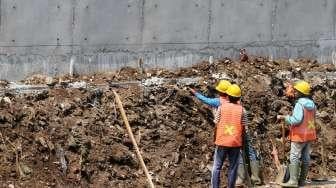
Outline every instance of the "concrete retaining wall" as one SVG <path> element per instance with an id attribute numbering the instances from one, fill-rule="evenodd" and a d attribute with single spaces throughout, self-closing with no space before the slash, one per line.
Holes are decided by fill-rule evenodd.
<path id="1" fill-rule="evenodd" d="M 30 75 L 38 73 L 53 75 L 68 73 L 70 68 L 70 60 L 73 58 L 75 70 L 82 73 L 111 70 L 126 66 L 137 66 L 138 57 L 144 57 L 145 68 L 156 67 L 174 68 L 184 66 L 188 66 L 212 55 L 216 57 L 238 57 L 239 49 L 243 47 L 251 54 L 284 58 L 310 57 L 316 58 L 323 63 L 332 62 L 332 56 L 336 56 L 336 0 L 183 0 L 0 0 L 0 79 L 18 80 Z"/>

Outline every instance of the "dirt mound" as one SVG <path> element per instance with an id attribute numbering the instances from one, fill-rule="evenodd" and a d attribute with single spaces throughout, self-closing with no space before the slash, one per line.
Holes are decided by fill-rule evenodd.
<path id="1" fill-rule="evenodd" d="M 190 68 L 184 68 L 176 71 L 158 70 L 149 70 L 145 72 L 125 68 L 115 73 L 108 73 L 86 76 L 53 78 L 55 83 L 48 90 L 36 93 L 20 94 L 5 93 L 1 98 L 7 97 L 0 105 L 0 128 L 1 132 L 0 143 L 0 183 L 3 187 L 11 184 L 21 187 L 49 186 L 54 187 L 74 186 L 83 187 L 146 187 L 146 179 L 137 159 L 116 105 L 112 89 L 117 91 L 120 95 L 134 133 L 144 156 L 144 160 L 153 178 L 154 183 L 160 187 L 207 187 L 210 182 L 209 168 L 212 161 L 213 147 L 213 127 L 211 110 L 191 96 L 184 85 L 180 85 L 171 80 L 184 77 L 201 77 L 192 86 L 210 96 L 213 95 L 213 85 L 219 78 L 230 77 L 232 81 L 242 85 L 244 106 L 250 113 L 250 129 L 254 145 L 258 150 L 264 166 L 263 171 L 265 182 L 273 179 L 276 173 L 271 154 L 270 140 L 273 139 L 280 150 L 281 141 L 280 124 L 275 117 L 279 113 L 290 114 L 293 102 L 284 95 L 284 82 L 298 78 L 304 78 L 313 84 L 314 98 L 318 106 L 319 132 L 320 138 L 314 145 L 312 156 L 312 168 L 308 177 L 314 177 L 321 173 L 322 162 L 321 147 L 323 141 L 328 172 L 330 176 L 336 176 L 336 152 L 333 141 L 336 135 L 335 92 L 336 83 L 333 76 L 336 67 L 329 65 L 322 65 L 310 60 L 282 61 L 269 61 L 263 58 L 249 58 L 250 62 L 240 63 L 225 59 L 211 64 L 203 62 Z M 157 77 L 169 79 L 171 81 L 148 87 L 141 86 L 142 80 L 148 77 Z M 78 81 L 84 81 L 91 87 L 68 88 L 69 84 Z M 45 78 L 40 76 L 30 80 L 29 83 L 47 84 Z M 127 84 L 115 85 L 110 83 L 117 81 L 139 81 L 139 84 Z M 109 87 L 97 87 L 104 84 Z M 286 148 L 289 150 L 289 142 Z"/>

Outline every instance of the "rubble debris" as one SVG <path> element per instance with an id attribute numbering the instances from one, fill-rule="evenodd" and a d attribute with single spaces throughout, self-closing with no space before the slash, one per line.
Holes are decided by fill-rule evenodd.
<path id="1" fill-rule="evenodd" d="M 116 163 L 121 165 L 136 166 L 138 164 L 134 154 L 129 150 L 129 148 L 120 144 L 115 144 L 111 146 L 111 151 L 110 162 L 112 163 Z"/>
<path id="2" fill-rule="evenodd" d="M 240 49 L 240 62 L 248 62 L 249 58 L 246 52 L 246 49 Z"/>
<path id="3" fill-rule="evenodd" d="M 23 178 L 27 178 L 27 176 L 31 175 L 33 171 L 33 170 L 26 165 L 22 163 L 20 163 L 19 166 L 20 177 Z"/>
<path id="4" fill-rule="evenodd" d="M 10 83 L 6 80 L 0 80 L 0 88 L 7 88 Z"/>
<path id="5" fill-rule="evenodd" d="M 0 97 L 0 105 L 3 106 L 7 104 L 11 104 L 11 101 L 9 97 Z"/>
<path id="6" fill-rule="evenodd" d="M 242 103 L 249 113 L 249 130 L 252 136 L 253 144 L 257 149 L 262 162 L 265 183 L 275 179 L 276 172 L 272 157 L 272 145 L 268 143 L 272 137 L 274 147 L 280 148 L 281 140 L 281 125 L 276 120 L 276 114 L 290 114 L 294 100 L 285 95 L 286 83 L 294 81 L 303 77 L 313 84 L 314 99 L 318 107 L 317 122 L 326 130 L 319 132 L 319 137 L 324 138 L 326 170 L 328 177 L 336 176 L 336 151 L 334 145 L 334 140 L 336 133 L 336 92 L 335 69 L 334 65 L 319 64 L 315 61 L 303 59 L 291 60 L 268 60 L 266 57 L 248 58 L 248 63 L 239 63 L 228 58 L 216 60 L 211 64 L 205 61 L 188 68 L 171 71 L 162 69 L 142 70 L 145 74 L 134 68 L 124 68 L 120 71 L 72 77 L 66 76 L 56 78 L 46 77 L 41 75 L 32 77 L 22 82 L 28 84 L 45 84 L 28 86 L 20 84 L 8 83 L 4 89 L 14 89 L 28 90 L 31 92 L 5 92 L 0 94 L 0 127 L 4 142 L 0 139 L 0 185 L 14 184 L 23 187 L 34 187 L 34 182 L 42 182 L 47 187 L 145 187 L 146 179 L 124 128 L 120 113 L 116 108 L 115 99 L 111 88 L 117 91 L 120 96 L 134 133 L 138 133 L 137 140 L 146 165 L 151 173 L 154 183 L 160 187 L 208 187 L 210 183 L 210 174 L 213 152 L 213 119 L 211 109 L 194 99 L 186 89 L 189 85 L 209 96 L 214 96 L 214 84 L 220 79 L 228 79 L 241 85 L 243 94 Z M 321 138 L 313 144 L 312 162 L 309 177 L 319 176 L 323 158 L 320 152 Z M 21 144 L 19 156 L 23 179 L 19 180 L 16 170 L 16 152 L 6 146 L 7 140 Z M 106 87 L 93 87 L 99 85 L 106 85 Z M 285 147 L 289 148 L 288 140 Z"/>
<path id="7" fill-rule="evenodd" d="M 59 160 L 60 165 L 63 175 L 65 175 L 67 171 L 67 160 L 66 162 L 64 151 L 62 147 L 58 145 L 57 148 L 57 156 Z"/>
<path id="8" fill-rule="evenodd" d="M 47 81 L 50 82 L 50 77 L 46 76 L 47 75 L 36 74 L 34 75 L 33 75 L 27 78 L 22 81 L 25 84 L 30 85 L 34 85 L 45 84 Z"/>

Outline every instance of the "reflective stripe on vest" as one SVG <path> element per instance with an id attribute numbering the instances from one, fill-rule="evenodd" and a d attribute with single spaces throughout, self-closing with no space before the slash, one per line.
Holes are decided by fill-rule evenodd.
<path id="1" fill-rule="evenodd" d="M 216 133 L 215 144 L 219 146 L 234 147 L 238 147 L 242 146 L 242 135 L 243 131 L 242 120 L 243 109 L 241 105 L 237 104 L 234 104 L 226 102 L 221 104 L 221 111 L 220 120 L 218 124 L 217 123 Z"/>
<path id="2" fill-rule="evenodd" d="M 290 131 L 290 140 L 294 142 L 304 142 L 316 140 L 315 118 L 315 109 L 313 110 L 307 110 L 307 109 L 303 107 L 304 111 L 304 114 L 302 122 L 298 125 L 291 126 Z"/>

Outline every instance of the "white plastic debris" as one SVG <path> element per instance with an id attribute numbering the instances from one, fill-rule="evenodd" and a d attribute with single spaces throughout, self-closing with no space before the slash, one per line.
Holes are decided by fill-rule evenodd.
<path id="1" fill-rule="evenodd" d="M 289 59 L 289 63 L 292 65 L 296 63 L 294 59 Z"/>
<path id="2" fill-rule="evenodd" d="M 336 65 L 336 51 L 333 51 L 332 54 L 332 62 L 335 67 Z"/>
<path id="3" fill-rule="evenodd" d="M 214 58 L 215 57 L 211 56 L 209 58 L 209 63 L 212 64 L 214 63 Z"/>
<path id="4" fill-rule="evenodd" d="M 231 80 L 231 78 L 225 73 L 214 73 L 214 75 L 213 73 L 211 77 L 213 77 L 211 78 L 222 80 L 223 79 L 227 80 Z"/>
<path id="5" fill-rule="evenodd" d="M 282 79 L 290 79 L 292 77 L 292 73 L 289 71 L 279 71 L 276 75 L 277 78 Z"/>
<path id="6" fill-rule="evenodd" d="M 186 86 L 192 85 L 198 83 L 201 79 L 201 77 L 193 77 L 191 78 L 181 78 L 177 80 L 177 84 L 180 85 L 188 85 Z"/>
<path id="7" fill-rule="evenodd" d="M 142 82 L 142 85 L 147 87 L 150 86 L 154 86 L 163 85 L 161 84 L 165 83 L 166 80 L 163 78 L 156 77 L 152 77 L 148 79 L 147 79 Z"/>
<path id="8" fill-rule="evenodd" d="M 74 82 L 69 84 L 69 87 L 78 89 L 81 88 L 87 88 L 87 84 L 88 85 L 86 82 L 82 81 L 77 81 L 79 82 Z"/>
<path id="9" fill-rule="evenodd" d="M 74 70 L 74 64 L 76 59 L 75 56 L 72 56 L 70 60 L 69 69 L 69 75 L 72 76 L 73 76 Z"/>

